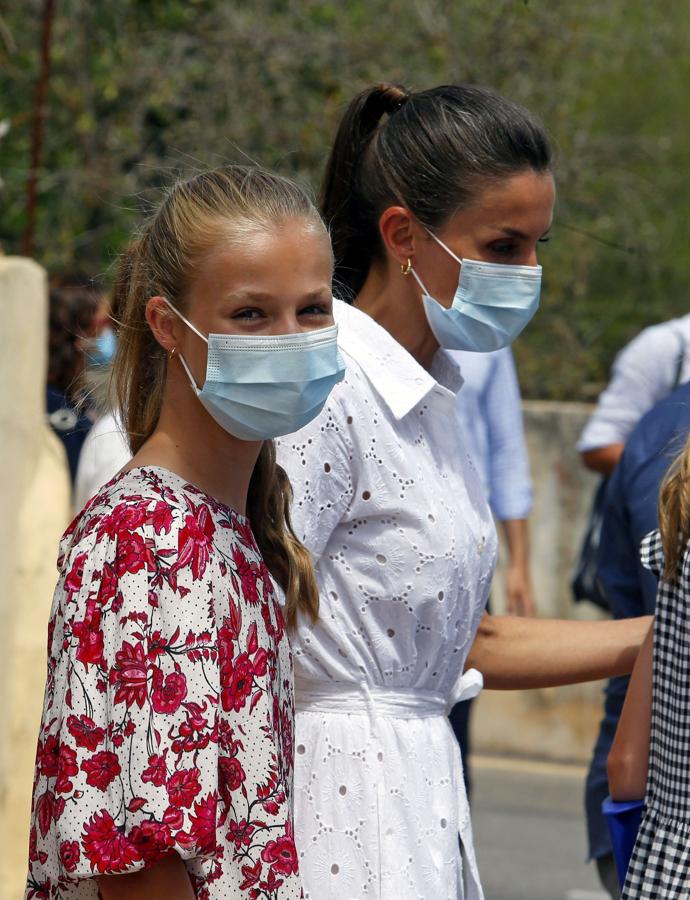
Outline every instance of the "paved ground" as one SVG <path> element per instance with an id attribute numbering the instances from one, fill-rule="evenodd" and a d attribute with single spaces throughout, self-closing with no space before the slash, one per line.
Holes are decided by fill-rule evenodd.
<path id="1" fill-rule="evenodd" d="M 474 786 L 473 815 L 475 839 L 486 900 L 609 900 L 608 895 L 601 890 L 593 864 L 585 864 L 586 846 L 582 806 L 584 768 L 478 758 L 473 767 Z"/>

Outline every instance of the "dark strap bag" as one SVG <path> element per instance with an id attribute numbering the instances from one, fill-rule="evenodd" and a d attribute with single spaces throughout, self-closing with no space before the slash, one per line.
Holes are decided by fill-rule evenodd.
<path id="1" fill-rule="evenodd" d="M 606 593 L 597 576 L 598 553 L 605 506 L 608 477 L 603 477 L 596 490 L 584 538 L 571 580 L 571 586 L 574 598 L 577 602 L 588 600 L 606 611 L 610 609 Z"/>

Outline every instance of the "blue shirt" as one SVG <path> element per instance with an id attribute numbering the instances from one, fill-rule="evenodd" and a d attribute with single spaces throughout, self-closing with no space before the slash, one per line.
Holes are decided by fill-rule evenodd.
<path id="1" fill-rule="evenodd" d="M 524 435 L 520 394 L 517 376 L 510 347 L 490 353 L 459 351 L 450 353 L 458 363 L 464 383 L 458 394 L 457 407 L 467 451 L 478 472 L 494 515 L 500 521 L 528 518 L 532 505 L 532 486 Z"/>
<path id="2" fill-rule="evenodd" d="M 690 381 L 680 387 L 650 410 L 640 421 L 629 437 L 620 461 L 608 483 L 598 560 L 597 575 L 605 590 L 615 619 L 654 614 L 658 579 L 640 563 L 639 548 L 642 538 L 658 526 L 657 511 L 659 489 L 668 468 L 682 449 L 690 431 Z M 605 692 L 605 710 L 588 775 L 585 795 L 590 853 L 590 857 L 600 857 L 612 851 L 608 831 L 601 812 L 601 804 L 608 793 L 606 763 L 625 698 L 628 677 L 620 677 L 609 680 Z"/>

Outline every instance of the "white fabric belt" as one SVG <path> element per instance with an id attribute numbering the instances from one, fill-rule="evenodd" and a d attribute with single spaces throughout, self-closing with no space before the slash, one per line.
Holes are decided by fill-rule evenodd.
<path id="1" fill-rule="evenodd" d="M 457 702 L 471 699 L 479 694 L 483 686 L 483 677 L 476 669 L 470 669 L 458 678 L 448 699 L 438 692 L 415 688 L 397 688 L 369 684 L 365 682 L 312 681 L 296 677 L 295 682 L 295 708 L 297 712 L 365 715 L 374 720 L 380 716 L 386 718 L 418 719 L 439 716 L 446 716 Z"/>
<path id="2" fill-rule="evenodd" d="M 477 670 L 471 669 L 458 677 L 448 697 L 437 692 L 414 688 L 394 688 L 362 682 L 318 681 L 295 677 L 295 710 L 300 713 L 332 714 L 366 716 L 369 720 L 374 740 L 380 739 L 379 729 L 385 719 L 409 720 L 438 717 L 445 723 L 448 741 L 453 753 L 459 835 L 467 860 L 466 889 L 462 896 L 469 900 L 483 900 L 473 843 L 459 747 L 455 739 L 447 714 L 456 702 L 476 697 L 483 687 L 483 677 Z M 382 763 L 382 770 L 374 776 L 373 788 L 376 792 L 379 835 L 379 846 L 383 846 L 382 831 L 386 820 L 386 773 Z M 381 853 L 378 857 L 378 890 L 374 897 L 379 900 L 385 895 L 381 867 Z"/>

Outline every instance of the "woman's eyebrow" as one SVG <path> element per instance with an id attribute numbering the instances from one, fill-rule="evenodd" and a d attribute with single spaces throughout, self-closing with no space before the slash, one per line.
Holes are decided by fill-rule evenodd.
<path id="1" fill-rule="evenodd" d="M 247 290 L 231 291 L 223 296 L 223 300 L 231 301 L 235 302 L 258 301 L 262 302 L 269 301 L 276 299 L 273 295 L 258 291 Z"/>
<path id="2" fill-rule="evenodd" d="M 519 230 L 510 227 L 500 226 L 496 226 L 499 231 L 506 236 L 515 238 L 521 240 L 525 240 L 529 239 L 529 235 Z"/>
<path id="3" fill-rule="evenodd" d="M 283 302 L 283 296 L 259 291 L 245 290 L 240 290 L 231 292 L 223 296 L 223 301 L 236 302 Z M 329 286 L 325 286 L 305 294 L 302 300 L 306 301 L 332 299 L 332 291 Z"/>
<path id="4" fill-rule="evenodd" d="M 506 226 L 495 226 L 497 230 L 501 232 L 503 235 L 520 240 L 530 240 L 532 236 L 517 229 Z M 549 232 L 551 228 L 547 228 L 540 237 L 546 236 Z"/>

